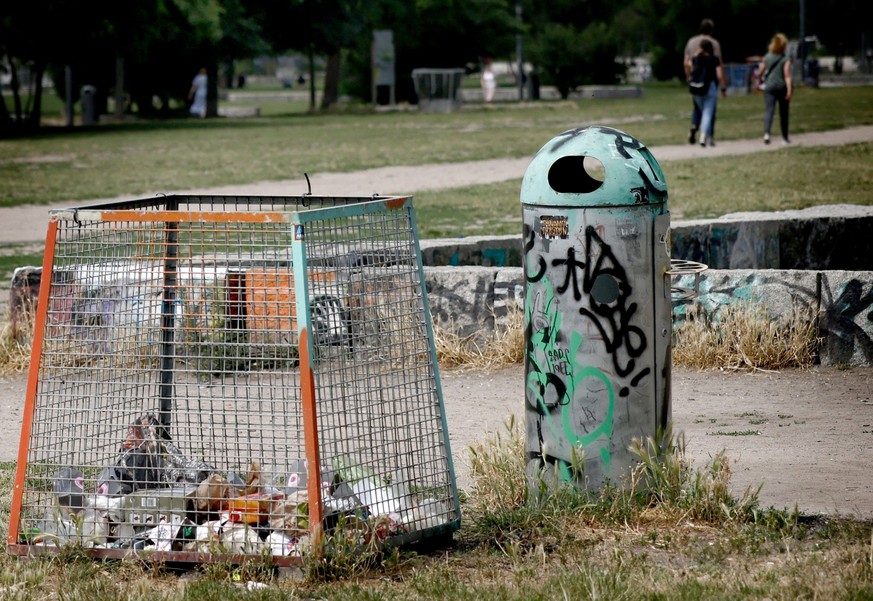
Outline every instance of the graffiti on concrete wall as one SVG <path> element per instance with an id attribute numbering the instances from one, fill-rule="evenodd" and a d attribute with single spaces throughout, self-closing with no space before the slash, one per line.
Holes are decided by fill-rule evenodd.
<path id="1" fill-rule="evenodd" d="M 819 321 L 818 330 L 823 341 L 820 351 L 821 363 L 835 365 L 873 365 L 873 281 L 863 281 L 855 277 L 845 278 L 842 272 L 776 272 L 771 275 L 764 271 L 728 271 L 717 275 L 703 274 L 698 298 L 674 304 L 674 322 L 678 324 L 684 320 L 687 306 L 694 306 L 715 320 L 723 308 L 740 303 L 755 303 L 764 305 L 772 317 L 791 315 L 791 305 L 799 305 L 816 309 Z"/>
<path id="2" fill-rule="evenodd" d="M 834 299 L 827 281 L 822 288 L 824 299 L 821 329 L 826 341 L 825 355 L 828 363 L 837 365 L 856 364 L 862 362 L 853 358 L 860 352 L 864 365 L 873 365 L 873 289 L 873 282 L 868 282 L 865 289 L 865 284 L 857 279 L 851 279 L 842 288 L 838 295 Z"/>

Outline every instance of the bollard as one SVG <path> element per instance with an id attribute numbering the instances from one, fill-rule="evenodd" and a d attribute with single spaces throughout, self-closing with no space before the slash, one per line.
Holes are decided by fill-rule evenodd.
<path id="1" fill-rule="evenodd" d="M 670 420 L 671 323 L 669 219 L 666 182 L 662 170 L 650 152 L 634 137 L 610 127 L 594 125 L 564 132 L 547 143 L 532 160 L 525 173 L 520 194 L 523 210 L 525 315 L 526 441 L 528 487 L 534 493 L 542 484 L 567 483 L 586 490 L 619 483 L 636 461 L 629 448 L 634 438 L 653 436 Z"/>

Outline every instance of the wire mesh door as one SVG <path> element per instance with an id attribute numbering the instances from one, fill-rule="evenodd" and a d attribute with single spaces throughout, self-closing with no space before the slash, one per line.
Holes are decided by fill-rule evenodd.
<path id="1" fill-rule="evenodd" d="M 9 534 L 9 551 L 19 554 L 51 552 L 68 543 L 83 544 L 99 556 L 120 556 L 148 549 L 177 561 L 201 561 L 207 555 L 270 555 L 290 563 L 306 555 L 325 528 L 348 527 L 360 538 L 402 543 L 457 529 L 460 513 L 412 206 L 409 198 L 172 197 L 53 212 L 48 232 L 39 303 Z"/>

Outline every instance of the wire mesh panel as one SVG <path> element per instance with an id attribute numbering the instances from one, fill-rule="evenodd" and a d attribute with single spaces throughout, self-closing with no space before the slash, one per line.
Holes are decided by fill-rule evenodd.
<path id="1" fill-rule="evenodd" d="M 271 555 L 292 562 L 309 553 L 325 528 L 351 527 L 357 536 L 401 543 L 457 529 L 460 514 L 411 199 L 277 198 L 175 196 L 54 212 L 49 226 L 40 299 L 9 534 L 11 553 L 52 552 L 67 543 L 79 543 L 106 557 L 152 549 L 172 560 L 203 561 L 204 554 Z"/>

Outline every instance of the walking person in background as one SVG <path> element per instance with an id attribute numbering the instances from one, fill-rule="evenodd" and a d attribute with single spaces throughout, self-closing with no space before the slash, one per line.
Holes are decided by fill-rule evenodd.
<path id="1" fill-rule="evenodd" d="M 789 105 L 792 95 L 791 59 L 786 54 L 788 41 L 785 35 L 777 32 L 772 38 L 765 56 L 758 70 L 758 80 L 763 83 L 765 105 L 764 124 L 764 143 L 769 144 L 772 125 L 776 104 L 779 108 L 780 127 L 784 145 L 790 143 L 789 132 Z"/>
<path id="2" fill-rule="evenodd" d="M 692 69 L 689 81 L 689 89 L 692 94 L 696 111 L 700 113 L 699 132 L 699 142 L 702 147 L 715 146 L 714 135 L 714 117 L 718 100 L 719 88 L 724 78 L 723 68 L 720 59 L 714 55 L 714 48 L 711 40 L 703 38 L 697 53 L 692 60 Z"/>
<path id="3" fill-rule="evenodd" d="M 493 101 L 496 88 L 496 78 L 492 68 L 492 59 L 486 58 L 480 80 L 481 85 L 485 102 L 489 103 Z"/>
<path id="4" fill-rule="evenodd" d="M 194 78 L 188 95 L 188 99 L 191 103 L 189 110 L 190 114 L 198 116 L 202 118 L 205 117 L 207 108 L 207 98 L 208 78 L 206 68 L 201 68 L 198 73 Z"/>
<path id="5" fill-rule="evenodd" d="M 717 39 L 713 37 L 714 27 L 714 22 L 708 18 L 702 20 L 700 25 L 698 34 L 690 38 L 686 44 L 684 52 L 683 66 L 686 78 L 686 81 L 690 81 L 694 56 L 698 53 L 700 46 L 700 42 L 705 39 L 711 41 L 713 48 L 713 55 L 717 57 L 722 63 L 722 54 L 720 45 Z M 688 140 L 689 144 L 694 144 L 696 140 L 696 136 L 701 122 L 701 114 L 696 102 L 692 108 L 691 127 Z M 715 112 L 713 112 L 712 119 L 712 130 L 714 134 L 715 116 Z M 726 90 L 726 80 L 721 80 L 722 89 Z"/>

